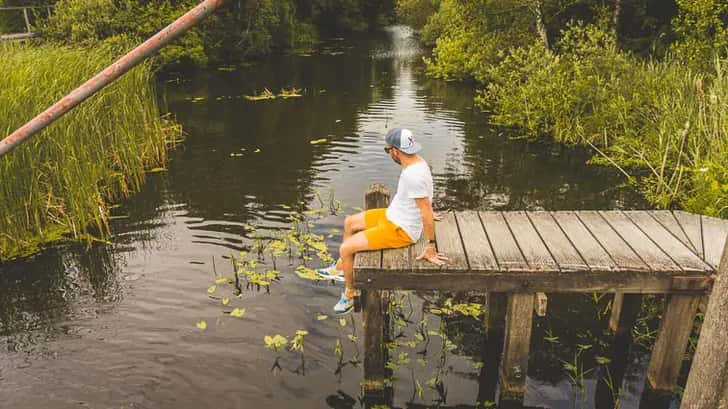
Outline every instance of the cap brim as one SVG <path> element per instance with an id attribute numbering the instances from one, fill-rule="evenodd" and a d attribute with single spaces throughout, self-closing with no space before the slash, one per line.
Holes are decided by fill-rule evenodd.
<path id="1" fill-rule="evenodd" d="M 398 149 L 404 153 L 409 154 L 414 154 L 418 152 L 422 149 L 422 145 L 417 142 L 416 141 L 413 145 L 405 149 Z"/>

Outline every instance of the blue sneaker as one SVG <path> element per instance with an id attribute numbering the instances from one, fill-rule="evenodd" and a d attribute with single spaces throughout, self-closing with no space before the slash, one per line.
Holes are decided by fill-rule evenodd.
<path id="1" fill-rule="evenodd" d="M 345 277 L 344 272 L 336 268 L 336 262 L 330 266 L 322 268 L 316 270 L 319 276 L 325 279 L 329 279 L 340 282 L 345 282 Z"/>
<path id="2" fill-rule="evenodd" d="M 347 297 L 345 293 L 342 293 L 340 299 L 334 307 L 334 311 L 336 315 L 343 315 L 347 314 L 353 310 L 354 306 L 354 301 L 353 297 Z"/>

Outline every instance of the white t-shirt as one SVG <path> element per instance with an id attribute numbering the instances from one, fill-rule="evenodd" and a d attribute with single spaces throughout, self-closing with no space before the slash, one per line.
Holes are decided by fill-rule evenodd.
<path id="1" fill-rule="evenodd" d="M 426 162 L 422 160 L 407 167 L 402 170 L 395 195 L 386 211 L 386 216 L 390 221 L 404 230 L 411 239 L 415 242 L 419 239 L 423 229 L 422 218 L 420 210 L 416 203 L 415 199 L 420 198 L 429 198 L 432 202 L 433 192 L 433 182 L 430 169 Z"/>

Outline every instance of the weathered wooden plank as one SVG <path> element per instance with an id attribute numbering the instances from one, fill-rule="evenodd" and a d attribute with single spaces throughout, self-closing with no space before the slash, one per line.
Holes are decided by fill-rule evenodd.
<path id="1" fill-rule="evenodd" d="M 712 284 L 712 278 L 692 275 L 688 281 L 681 277 L 669 274 L 629 270 L 622 271 L 618 273 L 599 271 L 570 274 L 536 271 L 526 274 L 522 271 L 512 271 L 496 272 L 447 270 L 448 274 L 453 274 L 452 279 L 443 279 L 443 272 L 435 268 L 430 270 L 419 270 L 407 272 L 397 272 L 374 270 L 358 270 L 355 276 L 355 287 L 400 290 L 422 290 L 465 291 L 482 290 L 497 292 L 541 291 L 546 293 L 557 292 L 612 292 L 621 291 L 627 293 L 674 293 L 705 294 Z"/>
<path id="2" fill-rule="evenodd" d="M 579 252 L 590 269 L 601 271 L 611 271 L 619 269 L 617 265 L 610 256 L 581 221 L 574 211 L 560 211 L 550 213 L 554 218 L 560 227 Z"/>
<path id="3" fill-rule="evenodd" d="M 467 271 L 469 268 L 454 213 L 446 213 L 444 219 L 435 223 L 437 247 L 438 252 L 443 253 L 449 259 L 445 266 L 440 267 L 425 260 L 416 260 L 416 257 L 420 256 L 424 250 L 426 243 L 424 235 L 420 239 L 413 247 L 412 252 L 412 269 L 421 271 L 436 270 L 446 273 L 462 271 Z"/>
<path id="4" fill-rule="evenodd" d="M 532 329 L 532 323 L 534 299 L 534 293 L 513 293 L 508 295 L 508 303 L 506 315 L 506 324 L 503 357 L 500 367 L 501 371 L 501 390 L 506 396 L 521 395 L 525 392 L 525 383 L 528 370 L 528 360 L 530 349 L 530 341 Z"/>
<path id="5" fill-rule="evenodd" d="M 479 215 L 474 211 L 465 211 L 456 213 L 457 223 L 461 233 L 466 254 L 471 269 L 476 270 L 481 270 L 498 271 L 498 265 L 489 240 L 483 227 Z"/>
<path id="6" fill-rule="evenodd" d="M 672 391 L 676 386 L 684 355 L 687 348 L 690 333 L 691 333 L 696 312 L 700 300 L 700 296 L 680 295 L 673 294 L 669 296 L 652 352 L 648 369 L 648 380 L 653 389 L 660 391 Z"/>
<path id="7" fill-rule="evenodd" d="M 673 273 L 682 272 L 681 268 L 641 230 L 636 226 L 634 222 L 621 211 L 601 211 L 600 213 L 614 229 L 630 246 L 649 267 L 654 271 Z"/>
<path id="8" fill-rule="evenodd" d="M 656 220 L 676 238 L 695 253 L 697 254 L 697 250 L 693 244 L 689 239 L 675 217 L 672 211 L 666 210 L 653 210 L 648 213 Z"/>
<path id="9" fill-rule="evenodd" d="M 702 216 L 702 221 L 703 241 L 705 261 L 715 268 L 719 265 L 728 231 L 728 222 L 720 219 L 706 216 Z"/>
<path id="10" fill-rule="evenodd" d="M 480 216 L 487 235 L 491 240 L 492 247 L 500 269 L 506 271 L 530 271 L 529 265 L 524 258 L 503 216 L 500 212 L 488 211 L 480 212 Z"/>
<path id="11" fill-rule="evenodd" d="M 683 230 L 695 249 L 698 256 L 704 258 L 702 231 L 702 222 L 700 216 L 682 211 L 674 211 L 673 213 Z"/>
<path id="12" fill-rule="evenodd" d="M 707 273 L 713 271 L 712 267 L 708 265 L 701 259 L 688 247 L 675 237 L 654 218 L 649 213 L 642 211 L 625 211 L 624 214 L 666 254 L 687 273 L 693 272 L 702 273 Z"/>
<path id="13" fill-rule="evenodd" d="M 412 270 L 412 256 L 411 254 L 412 246 L 407 246 L 402 248 L 382 250 L 382 270 L 394 272 Z"/>
<path id="14" fill-rule="evenodd" d="M 425 237 L 421 237 L 412 247 L 411 251 L 412 253 L 412 270 L 419 271 L 431 271 L 435 270 L 439 271 L 440 267 L 437 266 L 424 260 L 416 260 L 416 257 L 420 256 L 423 253 L 426 243 Z"/>
<path id="15" fill-rule="evenodd" d="M 634 271 L 647 271 L 651 269 L 614 230 L 598 212 L 594 211 L 581 211 L 576 214 L 591 233 L 600 243 L 620 269 Z"/>
<path id="16" fill-rule="evenodd" d="M 555 262 L 548 249 L 530 221 L 530 220 L 524 211 L 512 211 L 503 213 L 505 219 L 517 243 L 531 270 L 555 271 L 559 271 L 558 264 Z"/>
<path id="17" fill-rule="evenodd" d="M 358 270 L 365 269 L 381 269 L 382 253 L 381 249 L 374 251 L 368 251 L 356 253 L 355 256 L 354 267 L 355 275 Z"/>
<path id="18" fill-rule="evenodd" d="M 552 215 L 548 212 L 528 212 L 527 214 L 548 249 L 561 270 L 564 271 L 585 271 L 590 269 L 572 243 L 564 233 Z"/>
<path id="19" fill-rule="evenodd" d="M 438 252 L 444 253 L 448 259 L 447 264 L 448 268 L 461 269 L 470 269 L 456 219 L 455 214 L 450 211 L 444 215 L 443 219 L 435 223 L 437 247 Z"/>

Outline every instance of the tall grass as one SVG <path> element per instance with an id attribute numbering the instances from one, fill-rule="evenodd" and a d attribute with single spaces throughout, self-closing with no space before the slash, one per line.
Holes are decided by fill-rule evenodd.
<path id="1" fill-rule="evenodd" d="M 700 213 L 728 217 L 728 73 L 728 59 L 716 60 L 712 71 L 699 73 L 677 61 L 642 61 L 618 49 L 613 36 L 594 27 L 572 26 L 563 36 L 558 53 L 546 50 L 539 44 L 514 50 L 490 72 L 491 81 L 478 99 L 483 106 L 493 111 L 493 119 L 501 124 L 520 128 L 529 136 L 549 135 L 562 142 L 589 144 L 598 152 L 595 161 L 618 166 L 652 203 L 661 207 L 681 207 Z"/>
<path id="2" fill-rule="evenodd" d="M 138 190 L 144 182 L 145 170 L 164 165 L 166 158 L 166 142 L 178 136 L 181 129 L 172 122 L 160 117 L 150 67 L 143 65 L 133 70 L 0 160 L 0 258 L 7 258 L 36 249 L 40 244 L 68 235 L 78 238 L 91 233 L 102 236 L 108 232 L 109 203 Z M 113 61 L 114 51 L 108 48 L 81 49 L 51 45 L 31 46 L 0 44 L 0 129 L 0 134 L 4 137 Z"/>

